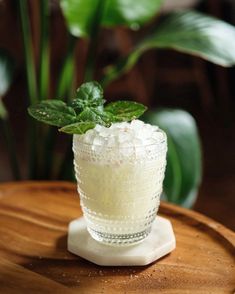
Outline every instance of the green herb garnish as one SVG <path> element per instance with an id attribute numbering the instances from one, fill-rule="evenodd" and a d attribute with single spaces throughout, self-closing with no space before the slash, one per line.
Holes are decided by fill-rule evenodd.
<path id="1" fill-rule="evenodd" d="M 78 89 L 76 95 L 76 99 L 72 100 L 69 104 L 67 104 L 60 100 L 47 100 L 35 105 L 29 107 L 28 110 L 29 114 L 37 120 L 61 128 L 58 130 L 70 134 L 83 134 L 88 130 L 94 128 L 96 124 L 102 125 L 108 127 L 115 122 L 119 122 L 130 121 L 139 117 L 148 109 L 142 104 L 130 101 L 119 101 L 110 103 L 106 105 L 103 96 L 103 90 L 98 82 L 93 81 L 93 82 L 84 83 Z"/>

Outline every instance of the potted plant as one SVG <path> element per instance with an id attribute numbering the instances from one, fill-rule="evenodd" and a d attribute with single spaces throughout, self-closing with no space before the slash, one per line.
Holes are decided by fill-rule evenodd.
<path id="1" fill-rule="evenodd" d="M 235 31 L 234 27 L 220 20 L 195 11 L 182 11 L 172 12 L 161 18 L 153 32 L 133 46 L 129 53 L 115 64 L 111 64 L 102 70 L 103 74 L 99 81 L 104 88 L 124 74 L 128 73 L 146 51 L 154 49 L 171 49 L 188 54 L 195 55 L 219 65 L 227 67 L 235 64 Z M 163 0 L 148 0 L 130 1 L 118 0 L 114 1 L 90 0 L 75 1 L 71 0 L 61 0 L 60 4 L 70 37 L 68 48 L 61 71 L 54 97 L 58 98 L 65 97 L 70 98 L 70 92 L 74 70 L 74 52 L 77 41 L 82 38 L 88 39 L 88 47 L 84 77 L 84 82 L 92 80 L 94 75 L 96 51 L 102 27 L 114 28 L 118 26 L 124 26 L 136 30 L 145 24 L 161 12 L 164 2 Z M 156 112 L 150 112 L 143 119 L 150 122 L 159 124 L 162 129 L 167 133 L 169 144 L 168 161 L 166 177 L 164 184 L 164 195 L 167 200 L 186 206 L 192 206 L 196 198 L 198 189 L 201 179 L 201 148 L 197 128 L 194 120 L 190 114 L 181 110 L 170 110 L 160 109 Z M 30 25 L 27 0 L 20 0 L 19 5 L 19 12 L 21 19 L 24 48 L 29 101 L 30 106 L 40 101 L 48 99 L 50 73 L 49 68 L 49 58 L 50 54 L 48 29 L 49 1 L 45 0 L 40 1 L 40 41 L 39 68 L 37 72 L 33 57 L 32 37 L 30 31 Z M 32 121 L 30 122 L 29 137 L 31 142 L 30 155 L 30 171 L 29 178 L 50 178 L 52 170 L 56 135 L 54 130 L 50 128 L 43 131 L 43 150 L 38 150 L 37 135 L 38 126 Z M 72 170 L 71 165 L 72 159 L 71 146 L 69 146 L 61 165 L 61 169 L 65 171 L 65 166 L 70 163 L 69 169 Z M 47 159 L 39 174 L 38 161 L 40 151 Z"/>

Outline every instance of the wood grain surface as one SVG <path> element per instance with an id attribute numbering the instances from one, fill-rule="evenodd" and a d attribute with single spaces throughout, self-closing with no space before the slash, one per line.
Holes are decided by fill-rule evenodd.
<path id="1" fill-rule="evenodd" d="M 19 183 L 0 184 L 0 293 L 111 293 L 209 293 L 218 294 L 235 292 L 235 234 L 218 223 L 200 214 L 172 205 L 161 203 L 160 214 L 171 220 L 175 231 L 177 247 L 174 252 L 149 266 L 139 267 L 103 267 L 95 265 L 83 259 L 69 253 L 66 248 L 67 244 L 67 226 L 71 220 L 80 216 L 81 212 L 75 185 L 69 183 L 55 182 L 23 182 Z"/>

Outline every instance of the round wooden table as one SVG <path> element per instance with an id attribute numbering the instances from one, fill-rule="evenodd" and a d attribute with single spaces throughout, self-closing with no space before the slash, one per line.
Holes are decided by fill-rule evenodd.
<path id="1" fill-rule="evenodd" d="M 191 293 L 235 293 L 235 234 L 220 224 L 198 213 L 165 203 L 161 203 L 160 214 L 171 220 L 176 237 L 177 245 L 176 250 L 167 256 L 148 266 L 140 267 L 104 267 L 98 266 L 71 254 L 67 250 L 67 226 L 71 220 L 80 216 L 81 212 L 75 185 L 62 182 L 23 182 L 19 183 L 0 184 L 0 293 L 83 293 L 87 294 L 92 293 Z"/>

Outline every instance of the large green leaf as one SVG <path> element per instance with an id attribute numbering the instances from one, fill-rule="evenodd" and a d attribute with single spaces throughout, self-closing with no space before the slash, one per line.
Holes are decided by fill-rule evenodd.
<path id="1" fill-rule="evenodd" d="M 182 12 L 175 12 L 171 14 L 158 26 L 153 34 L 145 39 L 137 45 L 131 53 L 125 58 L 121 59 L 117 65 L 108 67 L 102 81 L 102 85 L 106 85 L 118 77 L 132 68 L 144 52 L 150 49 L 159 48 L 164 48 L 173 49 L 182 52 L 198 56 L 214 63 L 225 67 L 235 65 L 235 27 L 218 19 L 208 16 L 198 12 L 190 11 L 186 11 Z"/>
<path id="2" fill-rule="evenodd" d="M 223 66 L 230 66 L 235 64 L 235 27 L 229 24 L 215 18 L 201 14 L 201 13 L 190 11 L 185 12 L 178 12 L 171 15 L 159 26 L 154 34 L 149 39 L 145 40 L 145 46 L 149 47 L 170 48 L 183 52 L 199 56 L 210 61 Z"/>
<path id="3" fill-rule="evenodd" d="M 162 0 L 137 0 L 139 1 L 133 0 L 106 0 L 107 2 L 103 20 L 102 19 L 102 24 L 108 26 L 125 25 L 131 28 L 135 29 L 144 24 L 148 21 L 155 15 L 156 15 L 164 1 Z"/>
<path id="4" fill-rule="evenodd" d="M 7 117 L 7 111 L 2 101 L 2 97 L 5 95 L 8 90 L 10 86 L 12 81 L 14 68 L 14 64 L 13 60 L 4 50 L 0 50 L 0 118 L 3 119 Z"/>
<path id="5" fill-rule="evenodd" d="M 199 185 L 201 181 L 201 175 L 202 171 L 201 164 L 201 150 L 200 141 L 195 121 L 190 114 L 182 110 L 174 110 L 164 109 L 157 111 L 150 111 L 144 116 L 144 120 L 152 124 L 156 124 L 166 132 L 168 139 L 168 144 L 167 165 L 166 174 L 164 182 L 164 192 L 168 201 L 190 208 L 196 199 Z"/>
<path id="6" fill-rule="evenodd" d="M 141 25 L 142 25 L 149 20 L 158 12 L 163 0 L 118 0 L 61 0 L 61 7 L 67 23 L 70 32 L 73 36 L 80 37 L 89 36 L 91 32 L 93 22 L 96 15 L 97 8 L 101 1 L 102 1 L 103 7 L 102 19 L 100 23 L 104 26 L 111 26 L 124 25 L 134 29 L 136 29 Z"/>
<path id="7" fill-rule="evenodd" d="M 89 36 L 90 33 L 92 29 L 93 19 L 94 19 L 97 8 L 98 8 L 99 0 L 62 0 L 60 1 L 62 10 L 63 13 L 68 26 L 68 28 L 71 34 L 76 37 L 80 37 Z"/>

